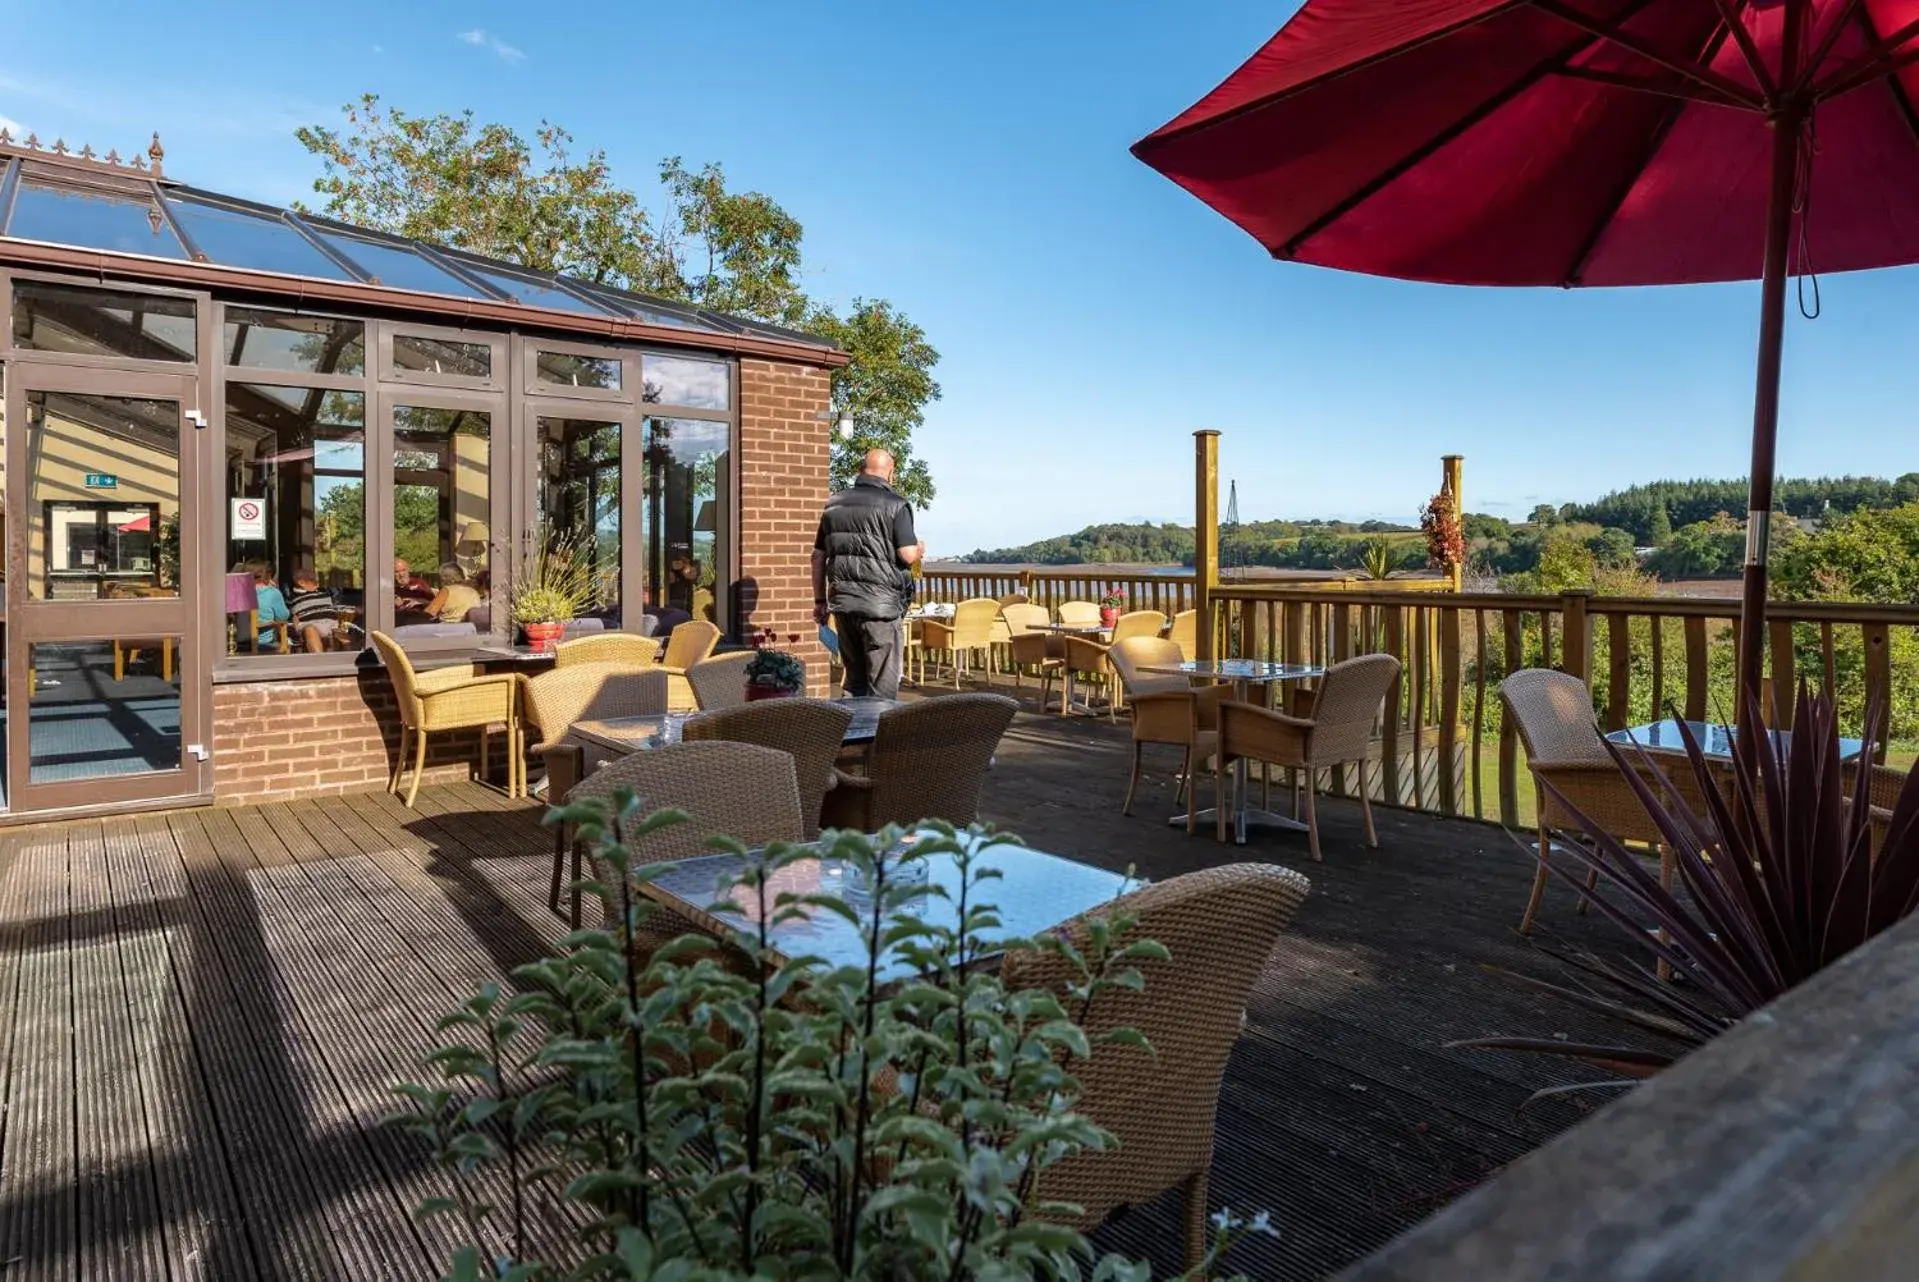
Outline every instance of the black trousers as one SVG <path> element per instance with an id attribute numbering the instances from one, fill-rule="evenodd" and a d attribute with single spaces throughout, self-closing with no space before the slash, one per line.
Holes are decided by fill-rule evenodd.
<path id="1" fill-rule="evenodd" d="M 898 697 L 902 674 L 903 642 L 902 624 L 898 618 L 880 618 L 842 613 L 835 615 L 846 694 L 856 697 L 872 696 L 893 699 Z"/>

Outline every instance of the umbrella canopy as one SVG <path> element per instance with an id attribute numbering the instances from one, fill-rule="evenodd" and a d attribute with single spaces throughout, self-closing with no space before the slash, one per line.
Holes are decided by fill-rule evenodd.
<path id="1" fill-rule="evenodd" d="M 1919 0 L 1310 0 L 1265 47 L 1193 107 L 1136 144 L 1133 153 L 1241 226 L 1278 258 L 1406 279 L 1481 285 L 1641 285 L 1763 280 L 1741 669 L 1747 689 L 1758 691 L 1786 276 L 1793 270 L 1845 270 L 1919 262 Z"/>

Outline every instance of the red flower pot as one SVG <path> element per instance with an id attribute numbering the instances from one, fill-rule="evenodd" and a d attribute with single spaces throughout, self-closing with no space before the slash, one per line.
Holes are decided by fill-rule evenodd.
<path id="1" fill-rule="evenodd" d="M 557 622 L 531 623 L 523 625 L 529 644 L 535 653 L 552 653 L 564 631 L 564 624 Z"/>
<path id="2" fill-rule="evenodd" d="M 745 689 L 746 700 L 750 702 L 771 699 L 798 696 L 799 691 L 748 682 Z"/>
<path id="3" fill-rule="evenodd" d="M 1101 627 L 1112 628 L 1118 619 L 1118 608 L 1103 606 L 1100 609 L 1100 617 Z"/>

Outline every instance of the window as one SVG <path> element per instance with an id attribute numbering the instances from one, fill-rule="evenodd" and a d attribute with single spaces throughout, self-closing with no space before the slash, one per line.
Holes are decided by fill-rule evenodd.
<path id="1" fill-rule="evenodd" d="M 28 590 L 35 599 L 89 600 L 112 596 L 179 596 L 179 405 L 176 401 L 84 394 L 31 391 L 26 395 L 28 493 Z"/>
<path id="2" fill-rule="evenodd" d="M 646 422 L 643 525 L 647 560 L 645 580 L 648 612 L 677 611 L 729 628 L 729 612 L 723 589 L 731 548 L 730 426 L 727 422 L 686 419 L 648 418 Z"/>
<path id="3" fill-rule="evenodd" d="M 537 379 L 540 383 L 554 386 L 619 391 L 622 387 L 623 363 L 618 357 L 585 355 L 568 352 L 540 350 L 537 354 L 535 366 Z"/>
<path id="4" fill-rule="evenodd" d="M 226 567 L 239 572 L 263 565 L 281 600 L 262 612 L 266 626 L 249 638 L 244 627 L 235 638 L 238 648 L 266 653 L 295 652 L 358 650 L 364 645 L 366 560 L 365 397 L 359 392 L 228 382 L 226 396 Z M 318 592 L 328 599 L 311 599 L 300 613 L 312 626 L 289 623 L 281 607 Z M 270 624 L 287 623 L 283 638 Z"/>
<path id="5" fill-rule="evenodd" d="M 29 781 L 38 784 L 177 770 L 181 764 L 181 698 L 182 638 L 176 635 L 84 641 L 34 642 L 26 651 L 37 691 L 28 706 Z"/>
<path id="6" fill-rule="evenodd" d="M 23 280 L 15 283 L 13 294 L 13 337 L 16 347 L 32 350 L 122 357 L 150 361 L 191 362 L 197 359 L 196 305 L 192 298 L 90 289 L 49 282 Z"/>
<path id="7" fill-rule="evenodd" d="M 253 213 L 170 194 L 169 208 L 198 248 L 216 263 L 264 271 L 346 281 L 356 279 L 278 217 Z"/>
<path id="8" fill-rule="evenodd" d="M 376 283 L 395 288 L 444 294 L 476 299 L 488 297 L 407 246 L 339 234 L 329 230 L 319 230 L 318 234 L 333 248 L 367 271 Z"/>
<path id="9" fill-rule="evenodd" d="M 461 265 L 483 280 L 506 293 L 516 301 L 526 305 L 598 316 L 606 314 L 609 309 L 602 309 L 556 286 L 483 268 L 469 261 L 462 261 Z"/>
<path id="10" fill-rule="evenodd" d="M 309 374 L 356 375 L 364 373 L 366 349 L 364 326 L 361 321 L 321 316 L 305 316 L 265 311 L 229 305 L 225 310 L 223 344 L 226 361 L 233 366 Z"/>
<path id="11" fill-rule="evenodd" d="M 392 376 L 423 375 L 458 381 L 485 381 L 492 379 L 494 344 L 487 342 L 471 342 L 395 333 L 392 342 Z"/>
<path id="12" fill-rule="evenodd" d="M 598 614 L 616 628 L 620 622 L 621 510 L 620 498 L 621 430 L 620 423 L 542 416 L 536 420 L 539 445 L 539 480 L 536 492 L 536 521 L 551 540 L 563 540 L 590 562 L 599 590 Z"/>
<path id="13" fill-rule="evenodd" d="M 490 631 L 491 563 L 490 413 L 478 410 L 399 405 L 393 409 L 393 530 L 396 625 L 471 623 L 479 633 Z"/>
<path id="14" fill-rule="evenodd" d="M 721 362 L 647 354 L 643 360 L 643 400 L 650 403 L 700 409 L 724 410 L 730 407 L 729 366 Z"/>
<path id="15" fill-rule="evenodd" d="M 151 195 L 57 187 L 23 179 L 19 185 L 7 234 L 12 237 L 81 246 L 93 249 L 180 259 L 188 255 Z"/>

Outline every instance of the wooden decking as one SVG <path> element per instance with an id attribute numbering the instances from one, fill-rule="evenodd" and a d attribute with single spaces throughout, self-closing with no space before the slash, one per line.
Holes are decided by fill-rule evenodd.
<path id="1" fill-rule="evenodd" d="M 542 953 L 562 932 L 544 906 L 548 848 L 535 811 L 474 785 L 426 790 L 413 813 L 382 793 L 250 809 L 184 812 L 9 830 L 0 843 L 0 1279 L 411 1278 L 435 1276 L 448 1248 L 444 1230 L 415 1222 L 410 1209 L 444 1184 L 415 1142 L 381 1126 L 393 1082 L 412 1076 L 436 1019 L 480 982 Z M 1241 851 L 1165 828 L 1172 787 L 1163 772 L 1150 779 L 1131 820 L 1116 814 L 1124 779 L 1124 726 L 1021 716 L 988 786 L 987 816 L 1041 848 L 1161 879 L 1204 864 L 1259 857 L 1304 869 L 1315 891 L 1259 986 L 1223 1092 L 1213 1186 L 1215 1202 L 1270 1212 L 1280 1237 L 1250 1242 L 1232 1262 L 1255 1278 L 1318 1278 L 1356 1259 L 1581 1116 L 1581 1105 L 1519 1106 L 1534 1088 L 1580 1075 L 1535 1061 L 1443 1050 L 1446 1040 L 1487 1032 L 1592 1033 L 1577 1014 L 1478 972 L 1487 961 L 1541 971 L 1550 964 L 1512 934 L 1531 867 L 1498 830 L 1395 813 L 1381 816 L 1381 852 L 1360 846 L 1356 811 L 1325 804 L 1326 863 L 1306 863 L 1302 840 L 1270 835 Z M 1170 1207 L 1153 1205 L 1108 1226 L 1100 1241 L 1172 1268 L 1179 1239 Z M 1549 929 L 1604 939 L 1559 891 L 1545 913 Z"/>

